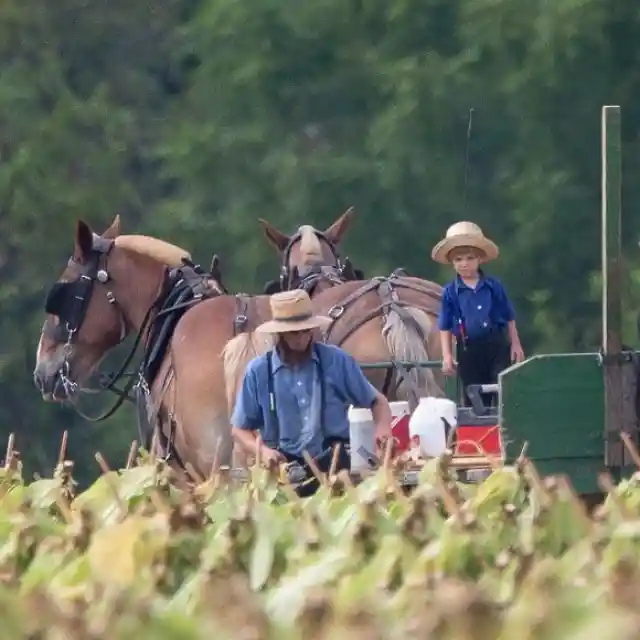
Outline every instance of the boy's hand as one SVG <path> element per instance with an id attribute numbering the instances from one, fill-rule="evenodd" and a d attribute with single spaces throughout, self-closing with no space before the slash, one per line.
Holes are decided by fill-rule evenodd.
<path id="1" fill-rule="evenodd" d="M 524 361 L 525 357 L 523 349 L 519 342 L 512 345 L 511 348 L 511 363 L 518 363 Z"/>
<path id="2" fill-rule="evenodd" d="M 444 356 L 443 359 L 442 370 L 444 375 L 449 376 L 455 374 L 455 368 L 456 364 L 453 359 L 452 355 Z"/>

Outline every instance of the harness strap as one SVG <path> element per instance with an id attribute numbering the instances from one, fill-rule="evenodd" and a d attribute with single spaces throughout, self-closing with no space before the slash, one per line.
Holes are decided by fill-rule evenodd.
<path id="1" fill-rule="evenodd" d="M 343 315 L 345 310 L 353 303 L 363 296 L 371 291 L 375 290 L 384 279 L 384 277 L 377 277 L 372 279 L 351 293 L 340 303 L 334 305 L 328 310 L 327 315 L 331 318 L 332 322 L 327 328 L 324 333 L 324 342 L 328 341 L 329 337 L 339 318 Z M 340 344 L 346 339 L 344 337 Z"/>
<path id="2" fill-rule="evenodd" d="M 248 323 L 248 302 L 246 294 L 239 293 L 235 295 L 237 313 L 234 322 L 234 337 L 245 331 Z"/>
<path id="3" fill-rule="evenodd" d="M 394 280 L 395 285 L 400 288 L 403 288 L 414 291 L 414 292 L 432 297 L 438 302 L 442 299 L 442 288 L 438 285 L 419 285 L 415 282 L 399 281 L 394 277 L 389 279 Z"/>
<path id="4" fill-rule="evenodd" d="M 370 311 L 358 321 L 347 328 L 335 345 L 341 346 L 347 339 L 368 322 L 380 316 L 386 317 L 390 309 L 396 311 L 405 323 L 409 325 L 415 330 L 422 340 L 426 341 L 427 337 L 421 326 L 411 313 L 405 311 L 407 307 L 417 308 L 426 313 L 433 313 L 434 309 L 422 304 L 400 300 L 398 294 L 398 290 L 403 288 L 433 298 L 435 303 L 442 297 L 442 288 L 434 286 L 421 286 L 413 282 L 397 281 L 404 275 L 396 271 L 389 277 L 378 277 L 371 280 L 347 296 L 342 302 L 335 305 L 330 309 L 328 315 L 332 318 L 332 322 L 325 332 L 323 341 L 327 342 L 340 317 L 349 306 L 375 289 L 380 299 L 380 304 Z M 408 379 L 409 368 L 393 361 L 392 365 L 398 374 L 399 382 Z M 388 396 L 394 371 L 389 367 L 386 374 L 382 391 L 384 395 Z M 411 392 L 415 400 L 418 395 L 418 391 L 412 388 Z"/>

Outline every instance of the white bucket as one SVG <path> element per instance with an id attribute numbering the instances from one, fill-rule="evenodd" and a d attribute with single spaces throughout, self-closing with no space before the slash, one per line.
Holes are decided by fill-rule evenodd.
<path id="1" fill-rule="evenodd" d="M 361 472 L 371 469 L 366 457 L 359 452 L 360 446 L 368 452 L 375 455 L 376 450 L 375 443 L 375 426 L 372 413 L 370 409 L 362 408 L 357 408 L 350 406 L 348 413 L 348 417 L 350 428 L 350 451 L 351 472 Z"/>
<path id="2" fill-rule="evenodd" d="M 446 438 L 445 427 L 442 417 L 446 420 L 452 428 L 457 428 L 457 407 L 454 402 L 445 398 L 426 397 L 420 399 L 419 403 L 412 415 L 409 422 L 409 433 L 411 438 L 419 436 L 421 453 L 428 457 L 435 457 L 441 455 L 446 448 Z"/>
<path id="3" fill-rule="evenodd" d="M 371 410 L 363 408 L 357 408 L 350 406 L 348 413 L 348 417 L 350 428 L 351 470 L 357 472 L 371 469 L 365 456 L 357 451 L 362 447 L 371 454 L 376 455 L 375 431 L 375 425 Z M 408 401 L 395 401 L 389 403 L 393 422 L 403 416 L 411 414 Z"/>

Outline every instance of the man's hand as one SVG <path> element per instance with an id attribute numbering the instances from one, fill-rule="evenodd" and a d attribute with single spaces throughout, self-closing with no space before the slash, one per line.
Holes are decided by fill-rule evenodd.
<path id="1" fill-rule="evenodd" d="M 393 419 L 388 401 L 380 392 L 377 392 L 377 396 L 372 408 L 372 412 L 375 424 L 375 439 L 378 450 L 378 454 L 384 453 L 386 442 L 392 437 L 391 424 Z"/>
<path id="2" fill-rule="evenodd" d="M 385 452 L 388 440 L 393 438 L 390 424 L 384 424 L 376 427 L 375 432 L 375 438 L 376 446 L 378 450 L 377 453 L 380 458 Z M 392 454 L 395 447 L 395 441 L 392 447 Z"/>
<path id="3" fill-rule="evenodd" d="M 265 464 L 267 467 L 272 469 L 276 467 L 281 463 L 286 461 L 286 459 L 282 453 L 276 450 L 263 445 L 260 451 L 260 456 L 261 462 Z"/>

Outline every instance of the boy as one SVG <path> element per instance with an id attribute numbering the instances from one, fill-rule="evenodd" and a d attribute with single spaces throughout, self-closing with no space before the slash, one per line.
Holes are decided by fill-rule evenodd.
<path id="1" fill-rule="evenodd" d="M 504 288 L 497 278 L 485 275 L 479 265 L 495 259 L 499 256 L 498 246 L 484 235 L 480 227 L 467 221 L 454 224 L 447 230 L 446 237 L 432 249 L 432 258 L 442 264 L 451 264 L 456 272 L 455 278 L 444 287 L 439 320 L 443 358 L 443 374 L 453 375 L 455 365 L 452 353 L 452 335 L 456 337 L 457 348 L 458 372 L 463 385 L 465 405 L 469 404 L 467 389 L 468 385 L 496 384 L 499 372 L 513 363 L 525 360 L 515 321 L 515 314 Z M 487 403 L 487 396 L 482 394 L 483 402 Z"/>

